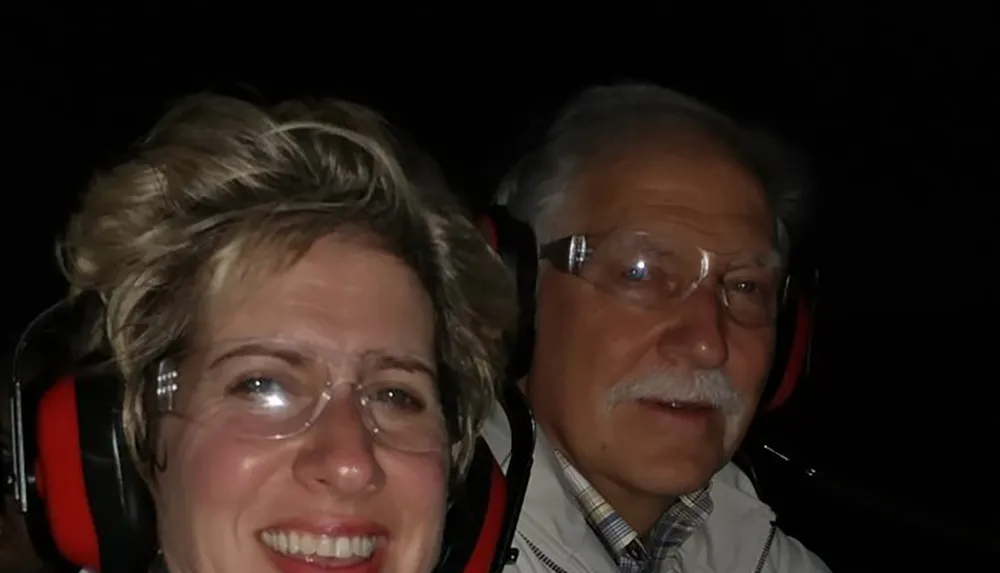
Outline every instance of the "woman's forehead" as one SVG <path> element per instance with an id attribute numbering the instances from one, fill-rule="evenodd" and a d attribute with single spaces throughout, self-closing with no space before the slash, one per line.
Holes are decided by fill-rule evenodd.
<path id="1" fill-rule="evenodd" d="M 215 367 L 234 362 L 263 360 L 286 363 L 291 366 L 302 367 L 321 362 L 334 367 L 351 367 L 360 366 L 377 369 L 395 369 L 433 373 L 434 369 L 433 361 L 419 352 L 403 347 L 390 347 L 383 345 L 362 346 L 352 345 L 340 345 L 333 341 L 324 339 L 314 342 L 286 338 L 258 339 L 218 340 L 202 354 L 207 367 Z"/>
<path id="2" fill-rule="evenodd" d="M 338 353 L 357 353 L 386 348 L 401 354 L 424 353 L 433 340 L 433 309 L 430 299 L 416 275 L 398 258 L 377 249 L 331 241 L 319 243 L 288 269 L 261 278 L 234 303 L 224 299 L 209 308 L 210 319 L 203 326 L 203 335 L 199 346 L 209 346 L 229 340 L 252 339 L 289 340 Z"/>

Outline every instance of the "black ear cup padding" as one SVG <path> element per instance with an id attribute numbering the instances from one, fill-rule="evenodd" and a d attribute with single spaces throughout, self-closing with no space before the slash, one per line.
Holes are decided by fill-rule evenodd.
<path id="1" fill-rule="evenodd" d="M 441 561 L 434 573 L 461 573 L 471 557 L 482 529 L 490 500 L 490 491 L 494 460 L 489 448 L 481 437 L 478 442 L 468 473 L 464 481 L 452 495 L 454 500 L 449 510 L 443 538 L 445 542 L 442 548 Z"/>
<path id="2" fill-rule="evenodd" d="M 538 261 L 536 241 L 531 227 L 527 224 L 512 218 L 503 207 L 493 207 L 488 215 L 496 239 L 494 247 L 507 266 L 515 275 L 519 308 L 519 321 L 517 334 L 509 359 L 508 378 L 514 382 L 526 375 L 530 366 L 535 337 L 535 300 L 537 284 Z"/>
<path id="3" fill-rule="evenodd" d="M 80 452 L 83 457 L 84 477 L 91 512 L 98 538 L 102 571 L 137 571 L 155 556 L 157 544 L 153 504 L 145 484 L 135 468 L 129 455 L 121 422 L 120 382 L 113 376 L 106 374 L 81 374 L 77 381 L 77 412 L 79 423 Z"/>

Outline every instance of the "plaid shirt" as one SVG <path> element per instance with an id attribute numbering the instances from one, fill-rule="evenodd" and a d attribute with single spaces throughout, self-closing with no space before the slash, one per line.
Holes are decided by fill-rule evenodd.
<path id="1" fill-rule="evenodd" d="M 605 545 L 610 554 L 614 558 L 622 573 L 652 573 L 658 571 L 690 536 L 692 532 L 705 522 L 713 509 L 713 503 L 707 486 L 691 494 L 679 497 L 655 524 L 647 538 L 643 540 L 589 483 L 557 450 L 555 455 L 574 496 L 583 510 L 588 523 Z"/>

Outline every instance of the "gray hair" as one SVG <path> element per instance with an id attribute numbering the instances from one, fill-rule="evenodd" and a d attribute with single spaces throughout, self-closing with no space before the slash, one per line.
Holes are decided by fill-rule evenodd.
<path id="1" fill-rule="evenodd" d="M 541 145 L 521 159 L 502 181 L 495 198 L 496 204 L 505 205 L 513 217 L 530 225 L 540 243 L 556 239 L 568 230 L 559 228 L 558 216 L 565 206 L 572 183 L 582 165 L 608 146 L 652 129 L 693 129 L 711 136 L 729 148 L 735 157 L 761 180 L 776 219 L 779 247 L 787 247 L 787 233 L 799 230 L 806 206 L 806 184 L 801 162 L 792 159 L 791 150 L 786 148 L 771 135 L 742 127 L 729 117 L 694 99 L 655 85 L 640 83 L 621 83 L 589 88 L 569 102 L 546 131 Z"/>

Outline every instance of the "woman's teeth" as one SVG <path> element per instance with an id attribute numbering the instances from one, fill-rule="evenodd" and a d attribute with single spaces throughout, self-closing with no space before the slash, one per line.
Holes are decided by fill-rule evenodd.
<path id="1" fill-rule="evenodd" d="M 308 557 L 312 556 L 339 559 L 362 558 L 367 559 L 373 554 L 377 540 L 375 536 L 338 536 L 316 535 L 310 533 L 298 531 L 263 531 L 260 536 L 264 544 L 273 550 L 286 555 Z"/>

